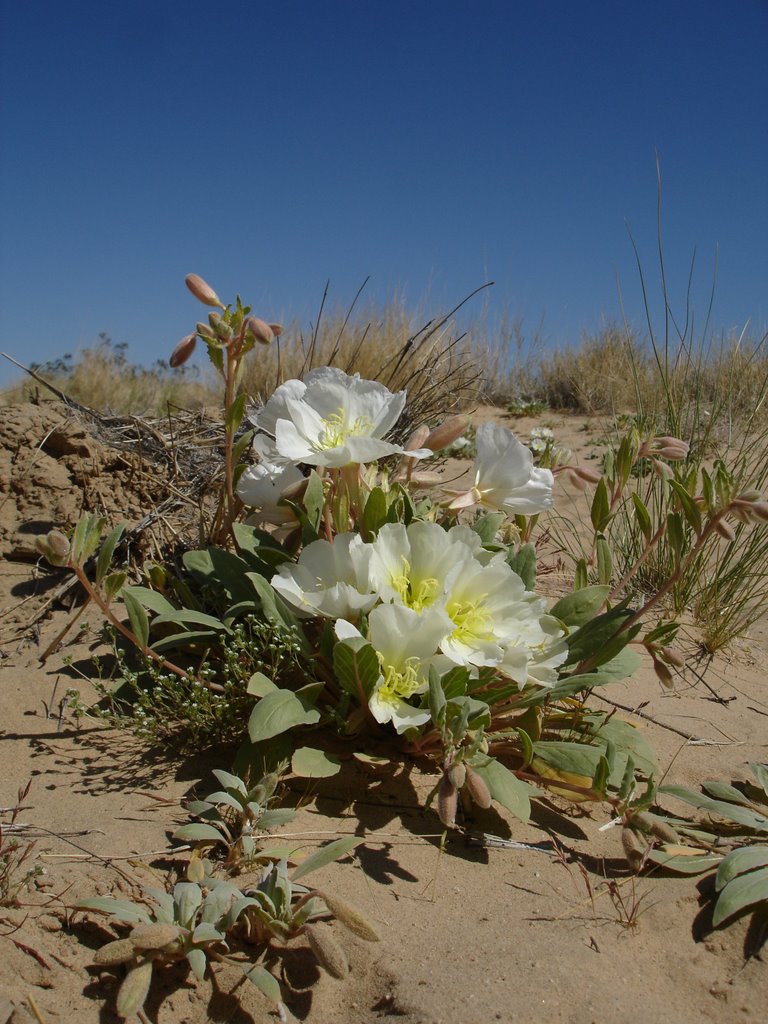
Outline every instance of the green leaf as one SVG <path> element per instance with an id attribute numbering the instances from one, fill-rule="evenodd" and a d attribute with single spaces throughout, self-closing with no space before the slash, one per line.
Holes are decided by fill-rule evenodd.
<path id="1" fill-rule="evenodd" d="M 635 517 L 641 532 L 646 540 L 650 540 L 652 533 L 652 526 L 650 516 L 646 506 L 636 492 L 632 492 L 631 497 L 634 507 Z"/>
<path id="2" fill-rule="evenodd" d="M 308 747 L 301 747 L 294 752 L 291 763 L 292 771 L 300 777 L 309 778 L 325 778 L 334 776 L 340 772 L 341 766 L 339 759 L 319 749 Z"/>
<path id="3" fill-rule="evenodd" d="M 386 497 L 383 491 L 380 487 L 374 487 L 371 491 L 366 502 L 363 513 L 362 524 L 364 532 L 369 535 L 376 534 L 382 525 L 386 522 L 387 516 L 387 504 Z"/>
<path id="4" fill-rule="evenodd" d="M 279 543 L 268 533 L 256 527 L 241 522 L 233 524 L 232 528 L 239 554 L 250 563 L 252 568 L 265 577 L 271 576 L 280 564 L 291 560 L 289 555 Z"/>
<path id="5" fill-rule="evenodd" d="M 124 588 L 124 593 L 129 594 L 139 602 L 144 608 L 159 614 L 166 614 L 175 612 L 177 610 L 173 604 L 161 594 L 156 591 L 146 587 L 131 585 Z"/>
<path id="6" fill-rule="evenodd" d="M 309 476 L 303 500 L 303 505 L 307 519 L 314 531 L 316 536 L 319 529 L 325 502 L 325 497 L 323 483 L 319 475 L 313 470 Z M 305 543 L 309 542 L 305 538 Z"/>
<path id="7" fill-rule="evenodd" d="M 296 881 L 308 874 L 348 854 L 365 840 L 357 835 L 339 839 L 324 846 L 308 857 L 294 870 L 291 881 Z"/>
<path id="8" fill-rule="evenodd" d="M 760 763 L 749 763 L 749 767 L 758 783 L 763 789 L 768 797 L 768 766 Z"/>
<path id="9" fill-rule="evenodd" d="M 202 649 L 207 650 L 219 643 L 220 636 L 218 632 L 210 630 L 202 630 L 200 631 L 187 631 L 177 632 L 156 641 L 152 644 L 152 650 L 159 654 L 178 648 L 183 650 Z"/>
<path id="10" fill-rule="evenodd" d="M 679 561 L 685 546 L 685 532 L 682 518 L 679 513 L 668 513 L 667 520 L 667 537 L 674 553 L 677 561 Z"/>
<path id="11" fill-rule="evenodd" d="M 218 828 L 204 823 L 192 823 L 183 826 L 173 833 L 173 837 L 180 840 L 193 842 L 202 841 L 208 841 L 227 842 L 226 838 Z"/>
<path id="12" fill-rule="evenodd" d="M 520 740 L 522 751 L 523 764 L 522 765 L 523 769 L 527 768 L 530 764 L 534 755 L 533 743 L 530 736 L 524 729 L 517 727 L 516 731 Z"/>
<path id="13" fill-rule="evenodd" d="M 472 530 L 480 537 L 483 544 L 486 545 L 493 544 L 498 531 L 507 518 L 505 513 L 501 512 L 489 512 L 480 516 L 472 525 Z"/>
<path id="14" fill-rule="evenodd" d="M 760 867 L 768 866 L 768 847 L 760 845 L 740 847 L 728 853 L 723 859 L 718 869 L 715 880 L 715 888 L 719 891 L 732 879 Z"/>
<path id="15" fill-rule="evenodd" d="M 207 627 L 216 631 L 231 632 L 219 618 L 195 610 L 185 609 L 175 610 L 158 615 L 153 621 L 153 625 L 171 624 L 184 626 L 188 623 L 199 626 Z"/>
<path id="16" fill-rule="evenodd" d="M 281 827 L 295 819 L 295 812 L 289 808 L 277 808 L 271 810 L 265 811 L 258 820 L 257 824 L 259 829 L 264 830 L 268 830 Z"/>
<path id="17" fill-rule="evenodd" d="M 680 786 L 669 785 L 660 787 L 659 792 L 672 796 L 698 809 L 714 814 L 758 832 L 768 832 L 768 818 L 750 811 L 746 808 L 723 801 L 713 799 Z"/>
<path id="18" fill-rule="evenodd" d="M 192 948 L 186 953 L 186 958 L 195 977 L 200 981 L 204 981 L 206 971 L 207 961 L 205 953 L 201 948 Z"/>
<path id="19" fill-rule="evenodd" d="M 182 558 L 184 566 L 198 581 L 224 592 L 231 603 L 253 599 L 253 589 L 247 578 L 249 566 L 242 558 L 230 552 L 215 548 L 185 552 Z"/>
<path id="20" fill-rule="evenodd" d="M 234 434 L 242 421 L 248 396 L 245 392 L 241 392 L 233 401 L 226 413 L 225 420 L 225 427 Z"/>
<path id="21" fill-rule="evenodd" d="M 720 894 L 713 913 L 713 926 L 716 927 L 736 914 L 747 908 L 763 902 L 768 901 L 768 867 L 762 867 L 732 879 L 725 885 Z"/>
<path id="22" fill-rule="evenodd" d="M 254 696 L 263 697 L 270 693 L 277 691 L 280 688 L 262 672 L 256 672 L 250 678 L 247 685 L 247 693 Z"/>
<path id="23" fill-rule="evenodd" d="M 463 666 L 455 666 L 443 675 L 440 681 L 445 697 L 449 700 L 456 697 L 466 695 L 470 679 L 470 675 L 468 669 Z"/>
<path id="24" fill-rule="evenodd" d="M 214 941 L 226 944 L 226 940 L 224 934 L 211 922 L 201 922 L 195 928 L 192 935 L 192 942 L 197 944 L 202 943 L 209 943 Z"/>
<path id="25" fill-rule="evenodd" d="M 574 585 L 573 583 L 574 592 L 589 588 L 589 581 L 586 561 L 582 556 L 576 563 L 574 575 Z"/>
<path id="26" fill-rule="evenodd" d="M 235 442 L 232 449 L 232 456 L 233 464 L 237 466 L 244 453 L 251 443 L 256 433 L 256 429 L 247 429 Z"/>
<path id="27" fill-rule="evenodd" d="M 535 754 L 557 771 L 583 776 L 589 779 L 594 777 L 602 752 L 600 747 L 587 744 L 568 741 L 556 741 L 546 740 L 533 743 Z"/>
<path id="28" fill-rule="evenodd" d="M 107 535 L 99 553 L 96 565 L 95 578 L 96 585 L 100 585 L 110 568 L 115 549 L 122 535 L 124 528 L 124 524 L 120 524 Z"/>
<path id="29" fill-rule="evenodd" d="M 534 790 L 529 784 L 519 779 L 503 765 L 492 758 L 487 760 L 485 764 L 473 764 L 474 768 L 487 784 L 493 799 L 504 807 L 516 817 L 526 823 L 530 817 L 530 797 Z"/>
<path id="30" fill-rule="evenodd" d="M 118 571 L 107 576 L 103 582 L 103 592 L 108 605 L 121 590 L 127 578 L 127 573 L 123 571 Z"/>
<path id="31" fill-rule="evenodd" d="M 607 585 L 611 582 L 613 567 L 610 547 L 605 537 L 601 534 L 597 536 L 596 545 L 597 562 L 598 572 L 598 577 L 600 584 Z"/>
<path id="32" fill-rule="evenodd" d="M 123 598 L 130 624 L 139 644 L 142 648 L 146 648 L 149 643 L 149 622 L 147 614 L 142 605 L 128 592 L 127 589 L 123 591 Z"/>
<path id="33" fill-rule="evenodd" d="M 246 979 L 262 992 L 265 996 L 277 1005 L 282 1005 L 282 993 L 278 982 L 275 978 L 266 968 L 259 964 L 254 965 L 254 966 L 243 968 L 243 972 Z"/>
<path id="34" fill-rule="evenodd" d="M 247 796 L 248 792 L 244 782 L 239 776 L 230 773 L 222 769 L 214 769 L 212 773 L 223 787 L 238 793 L 243 796 Z"/>
<path id="35" fill-rule="evenodd" d="M 339 683 L 344 690 L 357 698 L 361 704 L 367 704 L 381 674 L 378 658 L 372 646 L 363 638 L 351 638 L 340 642 L 334 646 L 333 657 L 334 672 Z"/>
<path id="36" fill-rule="evenodd" d="M 531 591 L 535 590 L 537 562 L 534 544 L 528 543 L 521 546 L 515 554 L 508 556 L 507 560 L 510 567 L 523 581 L 526 590 Z"/>
<path id="37" fill-rule="evenodd" d="M 307 642 L 299 625 L 299 621 L 292 611 L 266 579 L 257 573 L 247 571 L 246 576 L 260 599 L 262 612 L 267 619 L 274 624 L 294 631 L 306 654 Z"/>
<path id="38" fill-rule="evenodd" d="M 709 781 L 701 784 L 704 791 L 711 797 L 718 800 L 723 800 L 736 803 L 745 806 L 751 806 L 751 802 L 741 791 L 730 785 L 715 781 Z"/>
<path id="39" fill-rule="evenodd" d="M 607 524 L 610 514 L 609 502 L 607 488 L 604 477 L 602 477 L 596 486 L 590 514 L 593 527 L 596 532 L 604 529 Z"/>
<path id="40" fill-rule="evenodd" d="M 549 612 L 568 626 L 582 626 L 593 618 L 602 606 L 610 590 L 609 586 L 605 585 L 586 586 L 559 600 Z"/>
<path id="41" fill-rule="evenodd" d="M 719 864 L 722 858 L 717 855 L 708 854 L 694 855 L 690 856 L 666 852 L 653 848 L 648 855 L 649 861 L 667 870 L 684 875 L 697 875 L 711 870 Z"/>
<path id="42" fill-rule="evenodd" d="M 701 516 L 701 512 L 692 497 L 684 486 L 678 481 L 671 477 L 668 482 L 677 497 L 679 501 L 686 519 L 691 527 L 698 536 L 701 532 L 702 525 Z"/>
<path id="43" fill-rule="evenodd" d="M 614 659 L 639 631 L 641 627 L 640 623 L 620 633 L 617 632 L 625 621 L 632 616 L 633 612 L 625 607 L 618 607 L 587 622 L 567 638 L 569 652 L 566 664 L 573 665 L 590 658 L 596 667 Z"/>
<path id="44" fill-rule="evenodd" d="M 107 914 L 127 923 L 150 923 L 151 919 L 147 911 L 127 900 L 121 900 L 110 897 L 82 899 L 75 904 L 76 908 L 80 910 L 89 910 Z"/>
<path id="45" fill-rule="evenodd" d="M 431 718 L 432 722 L 437 728 L 442 729 L 445 723 L 447 703 L 446 698 L 437 668 L 431 665 L 429 672 L 429 705 Z"/>
<path id="46" fill-rule="evenodd" d="M 268 694 L 258 701 L 251 714 L 248 725 L 250 740 L 255 743 L 269 739 L 297 726 L 317 723 L 320 718 L 320 711 L 307 707 L 298 695 L 288 690 L 281 689 Z"/>

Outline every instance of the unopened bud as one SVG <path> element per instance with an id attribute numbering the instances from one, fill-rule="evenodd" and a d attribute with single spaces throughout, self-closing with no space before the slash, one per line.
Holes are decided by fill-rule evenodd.
<path id="1" fill-rule="evenodd" d="M 433 472 L 426 471 L 422 472 L 415 472 L 410 475 L 409 480 L 414 487 L 422 487 L 424 488 L 434 486 L 442 483 L 444 478 L 440 474 Z"/>
<path id="2" fill-rule="evenodd" d="M 674 447 L 682 450 L 687 454 L 689 450 L 689 444 L 677 437 L 669 435 L 663 435 L 655 438 L 654 440 L 656 444 L 662 447 Z"/>
<path id="3" fill-rule="evenodd" d="M 621 836 L 622 844 L 626 858 L 633 870 L 638 871 L 642 865 L 647 850 L 647 846 L 642 841 L 634 830 L 628 827 L 623 827 Z"/>
<path id="4" fill-rule="evenodd" d="M 672 688 L 674 680 L 672 674 L 667 666 L 662 662 L 654 658 L 653 663 L 654 672 L 663 686 L 668 689 Z"/>
<path id="5" fill-rule="evenodd" d="M 651 464 L 654 472 L 663 480 L 668 480 L 672 473 L 670 467 L 654 458 L 651 458 Z"/>
<path id="6" fill-rule="evenodd" d="M 587 487 L 587 482 L 581 475 L 577 473 L 575 467 L 563 467 L 566 473 L 567 478 L 570 483 L 580 491 L 585 491 Z"/>
<path id="7" fill-rule="evenodd" d="M 169 359 L 169 365 L 173 368 L 177 368 L 184 364 L 191 356 L 195 349 L 197 338 L 196 334 L 191 334 L 184 337 L 175 347 Z"/>
<path id="8" fill-rule="evenodd" d="M 752 504 L 753 503 L 762 501 L 762 491 L 755 489 L 750 489 L 739 494 L 735 500 Z"/>
<path id="9" fill-rule="evenodd" d="M 735 540 L 735 532 L 732 526 L 721 519 L 715 522 L 714 527 L 715 532 L 719 534 L 719 536 L 728 541 L 731 542 Z"/>
<path id="10" fill-rule="evenodd" d="M 196 325 L 196 330 L 197 334 L 205 339 L 215 341 L 217 337 L 209 325 L 203 322 L 198 322 Z"/>
<path id="11" fill-rule="evenodd" d="M 257 317 L 250 317 L 247 322 L 247 332 L 252 335 L 255 340 L 264 345 L 269 345 L 274 339 L 275 334 L 271 326 L 264 321 Z"/>
<path id="12" fill-rule="evenodd" d="M 269 326 L 272 332 L 275 337 L 279 337 L 283 332 L 284 328 L 282 324 L 276 323 L 270 323 Z"/>
<path id="13" fill-rule="evenodd" d="M 680 461 L 685 459 L 688 454 L 688 446 L 683 447 L 670 445 L 659 448 L 656 453 L 659 457 L 667 459 L 669 461 Z"/>
<path id="14" fill-rule="evenodd" d="M 189 290 L 199 301 L 205 305 L 224 308 L 223 304 L 215 292 L 207 282 L 198 275 L 194 274 L 190 274 L 185 277 L 185 282 Z"/>
<path id="15" fill-rule="evenodd" d="M 452 764 L 447 774 L 453 786 L 459 791 L 464 786 L 466 778 L 466 767 L 464 763 L 460 761 Z"/>
<path id="16" fill-rule="evenodd" d="M 211 325 L 218 340 L 226 345 L 231 341 L 234 335 L 234 330 L 220 317 L 212 321 Z"/>
<path id="17" fill-rule="evenodd" d="M 768 501 L 756 501 L 752 503 L 751 511 L 755 518 L 765 521 L 768 521 Z"/>
<path id="18" fill-rule="evenodd" d="M 577 476 L 586 483 L 597 484 L 603 475 L 597 470 L 593 468 L 584 466 L 579 466 L 577 467 L 568 467 L 570 471 L 573 475 Z"/>
<path id="19" fill-rule="evenodd" d="M 423 443 L 418 447 L 426 447 L 434 451 L 440 451 L 446 448 L 464 434 L 470 423 L 470 418 L 465 415 L 457 415 L 449 417 L 428 434 Z"/>
<path id="20" fill-rule="evenodd" d="M 357 909 L 335 895 L 322 893 L 322 898 L 329 910 L 340 923 L 355 935 L 369 942 L 378 942 L 380 938 L 376 930 L 367 918 Z"/>
<path id="21" fill-rule="evenodd" d="M 492 801 L 491 793 L 484 779 L 472 768 L 467 765 L 466 774 L 466 788 L 475 804 L 482 809 L 486 809 L 490 808 Z"/>
<path id="22" fill-rule="evenodd" d="M 682 654 L 676 649 L 668 646 L 661 648 L 660 654 L 666 663 L 678 668 L 685 668 L 685 660 Z"/>
<path id="23" fill-rule="evenodd" d="M 126 975 L 119 989 L 116 1002 L 116 1009 L 118 1016 L 124 1019 L 132 1017 L 143 1007 L 151 982 L 153 965 L 151 960 L 147 960 L 130 969 Z"/>
<path id="24" fill-rule="evenodd" d="M 303 498 L 309 482 L 309 478 L 305 477 L 288 486 L 281 491 L 280 497 L 293 502 L 298 502 Z"/>
<path id="25" fill-rule="evenodd" d="M 161 949 L 179 938 L 179 929 L 177 925 L 158 923 L 138 924 L 130 933 L 129 940 L 136 949 L 147 950 L 154 950 Z"/>
<path id="26" fill-rule="evenodd" d="M 57 530 L 51 530 L 47 535 L 36 538 L 35 545 L 38 552 L 44 556 L 52 565 L 61 566 L 66 565 L 69 559 L 70 547 L 70 542 L 64 534 Z"/>
<path id="27" fill-rule="evenodd" d="M 430 433 L 430 428 L 425 423 L 414 430 L 405 442 L 405 450 L 409 451 L 416 450 L 424 446 L 426 439 Z"/>
<path id="28" fill-rule="evenodd" d="M 135 949 L 130 939 L 120 939 L 107 943 L 95 952 L 93 958 L 93 963 L 100 966 L 111 966 L 127 962 L 133 959 L 135 955 Z"/>
<path id="29" fill-rule="evenodd" d="M 444 776 L 439 787 L 437 799 L 437 809 L 440 820 L 445 827 L 452 827 L 455 823 L 458 799 L 458 795 L 457 790 L 451 781 L 448 776 Z"/>
<path id="30" fill-rule="evenodd" d="M 319 964 L 333 977 L 339 980 L 345 979 L 349 972 L 349 965 L 345 954 L 332 935 L 329 926 L 321 924 L 306 925 L 306 933 L 309 944 Z"/>

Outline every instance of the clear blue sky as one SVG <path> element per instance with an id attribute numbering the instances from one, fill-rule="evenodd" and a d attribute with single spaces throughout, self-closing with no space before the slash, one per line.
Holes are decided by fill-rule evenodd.
<path id="1" fill-rule="evenodd" d="M 490 2 L 265 2 L 177 0 L 0 0 L 0 347 L 23 361 L 42 361 L 73 350 L 106 331 L 140 363 L 166 356 L 203 311 L 182 285 L 185 273 L 199 272 L 228 300 L 238 291 L 267 319 L 310 321 L 329 278 L 333 303 L 345 306 L 368 274 L 368 299 L 385 301 L 397 292 L 410 304 L 444 309 L 492 278 L 491 320 L 506 308 L 561 346 L 619 314 L 618 277 L 629 317 L 642 326 L 639 285 L 625 221 L 636 237 L 656 308 L 659 304 L 656 228 L 656 152 L 662 165 L 665 253 L 673 298 L 682 309 L 691 254 L 697 248 L 694 304 L 703 322 L 717 247 L 720 263 L 713 323 L 728 330 L 750 320 L 755 334 L 768 322 L 768 1 L 740 0 L 731 4 L 685 0 Z M 16 374 L 0 364 L 0 381 Z"/>

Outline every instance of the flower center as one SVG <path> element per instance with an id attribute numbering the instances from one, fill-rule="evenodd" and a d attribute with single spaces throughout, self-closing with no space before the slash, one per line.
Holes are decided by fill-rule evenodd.
<path id="1" fill-rule="evenodd" d="M 361 416 L 357 417 L 352 423 L 348 423 L 344 409 L 340 408 L 337 412 L 323 420 L 323 429 L 312 449 L 318 451 L 329 450 L 342 446 L 350 436 L 368 436 L 372 429 L 372 423 L 367 417 Z"/>
<path id="2" fill-rule="evenodd" d="M 384 665 L 382 654 L 377 654 L 384 677 L 383 683 L 379 686 L 378 695 L 379 699 L 391 704 L 397 704 L 401 701 L 410 697 L 419 689 L 421 684 L 417 672 L 418 658 L 414 657 L 406 659 L 403 669 L 399 670 L 391 665 Z"/>
<path id="3" fill-rule="evenodd" d="M 426 607 L 434 602 L 438 594 L 440 584 L 436 578 L 427 577 L 417 582 L 413 581 L 410 576 L 411 568 L 407 559 L 402 556 L 403 570 L 401 574 L 391 576 L 390 583 L 399 596 L 403 604 L 417 611 L 421 611 Z"/>
<path id="4" fill-rule="evenodd" d="M 446 607 L 446 611 L 456 626 L 451 637 L 458 642 L 470 645 L 474 642 L 492 639 L 492 632 L 493 618 L 482 606 L 482 598 L 474 601 L 450 601 Z"/>

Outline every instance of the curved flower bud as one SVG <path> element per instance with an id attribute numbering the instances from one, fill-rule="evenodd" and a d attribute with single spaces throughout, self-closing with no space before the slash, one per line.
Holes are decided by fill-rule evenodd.
<path id="1" fill-rule="evenodd" d="M 471 422 L 470 417 L 463 415 L 456 415 L 447 418 L 426 437 L 421 444 L 435 452 L 446 448 L 464 434 Z"/>
<path id="2" fill-rule="evenodd" d="M 203 304 L 216 307 L 225 308 L 218 296 L 208 283 L 201 276 L 194 274 L 188 274 L 185 278 L 185 283 L 192 294 Z"/>
<path id="3" fill-rule="evenodd" d="M 169 364 L 171 368 L 177 368 L 186 363 L 193 353 L 196 346 L 197 337 L 196 332 L 184 337 L 175 347 L 169 359 Z"/>
<path id="4" fill-rule="evenodd" d="M 261 319 L 257 317 L 249 317 L 246 325 L 248 333 L 251 334 L 256 341 L 264 345 L 269 345 L 274 339 L 275 334 L 271 326 Z"/>

